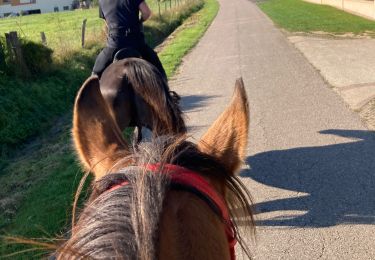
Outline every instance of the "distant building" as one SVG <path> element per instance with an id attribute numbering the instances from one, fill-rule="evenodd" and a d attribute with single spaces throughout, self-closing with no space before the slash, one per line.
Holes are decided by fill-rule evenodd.
<path id="1" fill-rule="evenodd" d="M 13 16 L 23 14 L 33 14 L 53 12 L 66 11 L 72 9 L 73 0 L 0 0 L 0 17 Z"/>

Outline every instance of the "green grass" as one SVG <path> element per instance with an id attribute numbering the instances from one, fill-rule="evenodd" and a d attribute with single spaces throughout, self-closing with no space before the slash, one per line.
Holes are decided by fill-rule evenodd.
<path id="1" fill-rule="evenodd" d="M 4 210 L 0 215 L 0 228 L 2 235 L 19 235 L 30 238 L 45 238 L 45 240 L 53 239 L 62 234 L 63 228 L 69 226 L 69 222 L 71 218 L 70 211 L 74 194 L 78 183 L 82 175 L 80 170 L 76 163 L 70 142 L 70 117 L 65 117 L 58 122 L 57 126 L 40 138 L 24 151 L 26 154 L 20 156 L 8 166 L 0 177 L 0 183 L 3 184 L 0 193 L 0 205 Z M 3 243 L 0 247 L 0 257 L 15 252 L 30 248 L 29 246 L 17 245 Z M 21 254 L 11 258 L 26 259 L 34 258 L 36 255 L 45 251 L 38 251 Z"/>
<path id="2" fill-rule="evenodd" d="M 13 150 L 23 146 L 23 143 L 31 137 L 39 134 L 49 128 L 56 117 L 65 113 L 72 105 L 75 93 L 82 82 L 90 73 L 94 58 L 99 48 L 95 48 L 87 49 L 72 53 L 69 59 L 59 64 L 53 64 L 51 70 L 46 73 L 41 74 L 26 80 L 17 77 L 17 74 L 9 75 L 1 75 L 0 80 L 0 150 L 1 152 L 0 157 L 3 158 L 11 155 Z M 0 161 L 0 169 L 2 168 Z"/>
<path id="3" fill-rule="evenodd" d="M 292 32 L 324 32 L 338 34 L 352 33 L 358 35 L 366 33 L 374 35 L 375 31 L 375 21 L 368 20 L 342 11 L 332 7 L 323 5 L 319 5 L 305 2 L 301 0 L 271 0 L 259 3 L 260 8 L 278 25 Z"/>
<path id="4" fill-rule="evenodd" d="M 87 19 L 87 34 L 90 38 L 96 36 L 101 35 L 103 26 L 103 21 L 98 16 L 98 8 L 92 8 L 94 9 L 83 10 L 79 10 L 56 13 L 52 13 L 37 15 L 22 16 L 18 17 L 2 19 L 0 21 L 0 34 L 2 35 L 10 31 L 17 31 L 21 37 L 37 42 L 41 42 L 41 38 L 40 33 L 41 31 L 45 32 L 48 46 L 55 50 L 61 49 L 62 50 L 66 49 L 79 48 L 81 43 L 81 28 L 83 19 Z"/>
<path id="5" fill-rule="evenodd" d="M 63 234 L 69 226 L 71 215 L 71 208 L 74 194 L 82 174 L 75 160 L 75 156 L 72 150 L 70 138 L 71 105 L 66 108 L 68 115 L 57 121 L 50 120 L 54 125 L 50 131 L 42 131 L 39 137 L 18 151 L 2 170 L 0 174 L 0 235 L 22 236 L 29 238 L 46 238 L 45 241 L 50 241 L 54 238 Z M 217 13 L 218 3 L 214 0 L 206 0 L 203 8 L 184 24 L 176 35 L 166 46 L 161 53 L 163 64 L 167 69 L 168 75 L 172 75 L 185 53 L 195 45 Z M 12 245 L 0 240 L 0 257 L 30 248 L 24 245 Z M 23 253 L 9 257 L 9 259 L 37 259 L 46 251 L 38 250 Z"/>
<path id="6" fill-rule="evenodd" d="M 41 39 L 40 32 L 43 31 L 46 36 L 48 46 L 56 52 L 54 53 L 60 56 L 65 56 L 66 50 L 71 51 L 80 49 L 81 45 L 81 31 L 83 19 L 87 19 L 86 34 L 86 42 L 99 41 L 104 42 L 106 37 L 104 23 L 104 21 L 98 17 L 99 12 L 97 7 L 91 9 L 70 11 L 37 15 L 22 16 L 4 19 L 0 19 L 0 36 L 11 31 L 17 31 L 20 37 L 36 42 L 41 43 Z M 154 13 L 151 19 L 145 23 L 145 28 L 148 40 L 152 43 L 157 43 L 161 41 L 159 34 L 164 37 L 176 28 L 175 23 L 181 23 L 182 14 L 187 11 L 186 5 L 196 0 L 183 0 L 177 7 L 174 0 L 172 0 L 172 9 L 168 3 L 165 10 L 163 2 L 162 4 L 161 13 L 161 18 L 158 14 L 158 6 L 156 0 L 146 1 Z M 155 30 L 160 33 L 155 33 Z"/>
<path id="7" fill-rule="evenodd" d="M 169 77 L 173 74 L 178 66 L 181 62 L 183 57 L 190 49 L 194 47 L 198 39 L 202 36 L 217 13 L 219 8 L 219 4 L 214 0 L 206 0 L 205 4 L 205 8 L 200 11 L 191 17 L 187 24 L 185 28 L 176 34 L 176 39 L 168 44 L 159 55 L 160 58 L 164 66 L 166 72 Z"/>

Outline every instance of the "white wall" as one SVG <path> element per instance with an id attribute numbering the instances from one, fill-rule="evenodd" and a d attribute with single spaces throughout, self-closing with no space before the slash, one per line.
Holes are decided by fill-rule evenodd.
<path id="1" fill-rule="evenodd" d="M 22 11 L 33 10 L 40 9 L 42 14 L 43 13 L 54 12 L 54 8 L 57 7 L 59 8 L 59 11 L 63 11 L 63 7 L 68 5 L 70 9 L 73 1 L 74 0 L 36 0 L 36 3 L 16 6 L 6 5 L 1 5 L 0 8 L 0 17 L 4 17 L 4 13 L 19 13 Z"/>
<path id="2" fill-rule="evenodd" d="M 63 11 L 63 7 L 65 6 L 69 6 L 70 9 L 73 1 L 74 0 L 36 0 L 36 5 L 38 5 L 40 7 L 36 9 L 41 9 L 42 13 L 51 12 L 55 11 L 54 10 L 54 7 L 58 7 L 59 9 L 59 11 Z"/>

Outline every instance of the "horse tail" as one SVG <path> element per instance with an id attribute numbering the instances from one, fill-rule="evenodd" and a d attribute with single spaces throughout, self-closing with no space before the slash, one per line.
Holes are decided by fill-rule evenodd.
<path id="1" fill-rule="evenodd" d="M 135 58 L 129 58 L 125 64 L 124 73 L 125 75 L 124 80 L 129 81 L 127 82 L 133 89 L 135 94 L 139 96 L 151 109 L 153 121 L 153 125 L 152 128 L 154 133 L 161 135 L 172 132 L 176 134 L 181 133 L 186 133 L 186 127 L 179 104 L 180 98 L 177 93 L 169 90 L 169 87 L 165 79 L 155 66 L 143 60 Z"/>

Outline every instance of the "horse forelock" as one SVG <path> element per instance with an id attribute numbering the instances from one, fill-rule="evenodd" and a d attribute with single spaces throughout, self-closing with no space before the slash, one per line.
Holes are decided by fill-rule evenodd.
<path id="1" fill-rule="evenodd" d="M 240 185 L 227 173 L 222 165 L 210 156 L 200 153 L 195 145 L 186 141 L 185 135 L 175 138 L 161 137 L 151 143 L 140 143 L 132 156 L 137 166 L 126 167 L 114 174 L 110 174 L 95 182 L 92 195 L 72 232 L 72 237 L 58 252 L 63 260 L 67 256 L 82 255 L 86 257 L 103 258 L 116 256 L 116 258 L 157 259 L 158 238 L 160 231 L 158 226 L 165 198 L 169 187 L 169 181 L 165 174 L 152 174 L 142 166 L 155 163 L 172 163 L 200 173 L 208 177 L 223 181 L 229 192 L 226 197 L 230 209 L 249 206 L 249 202 Z M 109 192 L 109 188 L 125 180 L 130 184 Z"/>

